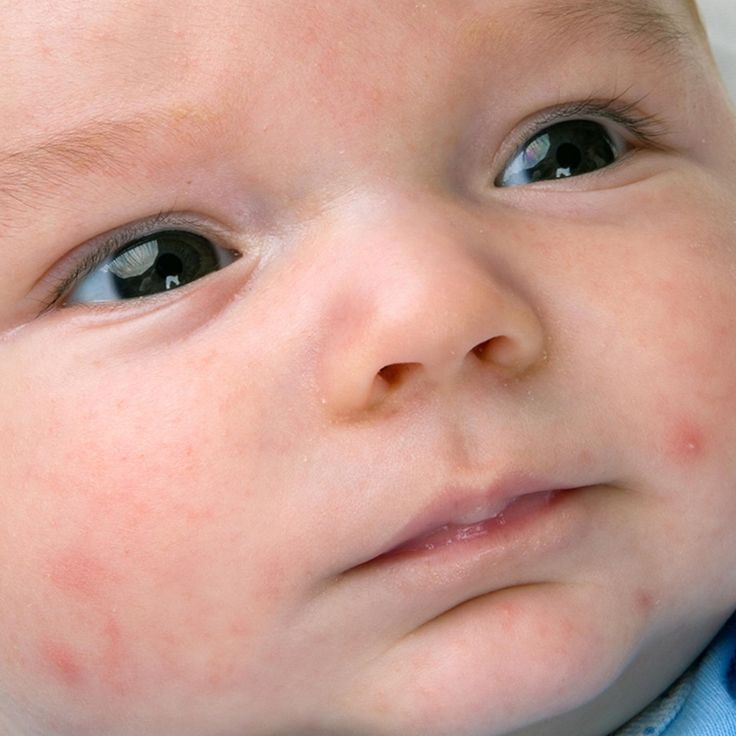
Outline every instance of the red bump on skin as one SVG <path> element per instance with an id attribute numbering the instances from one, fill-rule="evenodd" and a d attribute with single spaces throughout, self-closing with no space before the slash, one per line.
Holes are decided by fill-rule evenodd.
<path id="1" fill-rule="evenodd" d="M 207 677 L 207 685 L 211 693 L 218 693 L 222 691 L 231 689 L 236 681 L 235 676 L 236 667 L 234 661 L 226 662 L 211 661 L 209 667 L 209 671 Z"/>
<path id="2" fill-rule="evenodd" d="M 56 680 L 69 689 L 78 689 L 83 683 L 85 678 L 83 668 L 71 650 L 62 644 L 46 640 L 41 647 L 41 656 Z"/>
<path id="3" fill-rule="evenodd" d="M 581 467 L 586 468 L 590 468 L 593 464 L 593 455 L 591 451 L 587 449 L 584 449 L 579 452 L 578 457 L 578 462 Z"/>
<path id="4" fill-rule="evenodd" d="M 249 636 L 252 632 L 253 627 L 245 620 L 239 620 L 232 623 L 229 628 L 229 632 L 233 637 L 243 638 Z"/>
<path id="5" fill-rule="evenodd" d="M 639 611 L 644 614 L 649 614 L 652 610 L 655 604 L 652 594 L 643 589 L 637 589 L 635 596 L 636 606 Z"/>
<path id="6" fill-rule="evenodd" d="M 678 462 L 683 464 L 687 464 L 702 458 L 706 450 L 706 442 L 703 430 L 694 423 L 686 419 L 682 419 L 675 422 L 668 434 L 667 448 L 670 456 Z"/>

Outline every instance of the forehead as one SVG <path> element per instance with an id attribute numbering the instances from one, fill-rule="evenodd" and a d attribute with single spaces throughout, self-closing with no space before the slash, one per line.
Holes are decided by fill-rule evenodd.
<path id="1" fill-rule="evenodd" d="M 0 119 L 7 134 L 0 146 L 0 211 L 19 211 L 16 202 L 33 202 L 74 186 L 102 169 L 110 177 L 164 181 L 163 170 L 193 171 L 212 170 L 215 156 L 234 181 L 250 170 L 262 186 L 289 197 L 315 189 L 311 178 L 319 171 L 324 183 L 339 166 L 368 171 L 374 164 L 376 147 L 397 160 L 411 150 L 422 151 L 422 165 L 432 172 L 444 162 L 442 142 L 451 147 L 454 129 L 472 130 L 467 121 L 490 115 L 503 127 L 542 107 L 560 102 L 553 94 L 582 99 L 599 91 L 611 97 L 612 68 L 624 84 L 647 78 L 646 68 L 677 79 L 681 85 L 692 46 L 680 0 L 449 0 L 372 3 L 355 0 L 295 4 L 286 0 L 229 0 L 213 6 L 205 0 L 166 2 L 101 0 L 92 6 L 71 0 L 49 7 L 0 0 L 0 27 L 7 31 L 0 48 Z M 660 81 L 649 81 L 631 95 L 666 94 Z"/>
<path id="2" fill-rule="evenodd" d="M 282 0 L 230 0 L 214 5 L 205 1 L 100 0 L 92 5 L 81 0 L 54 4 L 0 2 L 0 27 L 5 29 L 1 46 L 3 111 L 26 109 L 26 125 L 41 120 L 47 125 L 71 107 L 88 108 L 90 103 L 116 105 L 123 99 L 149 100 L 170 96 L 180 99 L 202 87 L 221 92 L 223 78 L 236 77 L 244 94 L 254 92 L 252 80 L 277 82 L 287 68 L 296 76 L 319 78 L 323 85 L 347 71 L 355 82 L 368 77 L 372 69 L 397 73 L 414 65 L 430 67 L 441 58 L 459 67 L 480 63 L 480 55 L 495 58 L 512 51 L 532 55 L 540 45 L 571 41 L 571 26 L 589 29 L 607 26 L 630 34 L 633 49 L 648 34 L 657 43 L 675 39 L 677 23 L 667 23 L 682 11 L 681 0 L 470 0 L 394 1 L 377 4 L 355 0 L 321 3 L 295 3 Z"/>

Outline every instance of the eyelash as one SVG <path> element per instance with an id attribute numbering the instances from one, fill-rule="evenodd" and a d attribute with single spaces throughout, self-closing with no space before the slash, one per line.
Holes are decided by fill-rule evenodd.
<path id="1" fill-rule="evenodd" d="M 665 151 L 667 147 L 661 144 L 658 139 L 666 136 L 671 132 L 663 119 L 655 114 L 646 115 L 641 112 L 640 104 L 646 99 L 646 95 L 631 101 L 626 101 L 623 93 L 612 98 L 599 98 L 591 97 L 556 107 L 539 115 L 517 135 L 517 148 L 534 135 L 555 124 L 585 117 L 599 117 L 618 124 L 628 129 L 638 140 L 643 145 L 653 150 Z"/>
<path id="2" fill-rule="evenodd" d="M 518 134 L 518 146 L 546 128 L 558 123 L 582 117 L 601 117 L 625 127 L 644 145 L 654 150 L 667 150 L 657 140 L 670 132 L 658 115 L 644 115 L 639 112 L 639 106 L 645 97 L 629 102 L 623 100 L 623 94 L 612 98 L 604 99 L 592 97 L 559 106 L 538 116 Z M 41 314 L 46 313 L 62 300 L 73 286 L 90 273 L 107 258 L 123 248 L 134 240 L 151 236 L 161 229 L 190 228 L 197 232 L 202 230 L 202 222 L 168 210 L 159 212 L 153 219 L 128 226 L 108 236 L 100 246 L 90 250 L 80 258 L 69 273 L 56 281 L 51 288 L 51 299 L 45 303 Z"/>

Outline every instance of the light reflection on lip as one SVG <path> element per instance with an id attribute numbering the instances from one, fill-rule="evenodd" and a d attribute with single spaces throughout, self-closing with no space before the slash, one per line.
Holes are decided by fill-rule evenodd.
<path id="1" fill-rule="evenodd" d="M 402 543 L 388 551 L 385 556 L 390 556 L 402 553 L 411 552 L 428 551 L 453 544 L 459 544 L 480 537 L 488 535 L 501 528 L 533 513 L 542 510 L 550 504 L 560 491 L 547 491 L 514 497 L 500 512 L 470 524 L 464 523 L 448 523 L 425 534 L 421 534 Z"/>
<path id="2" fill-rule="evenodd" d="M 484 536 L 513 518 L 530 512 L 531 508 L 547 506 L 560 493 L 580 487 L 519 473 L 504 477 L 483 490 L 464 487 L 448 486 L 403 527 L 373 558 L 389 557 L 404 551 L 429 549 L 478 536 Z"/>

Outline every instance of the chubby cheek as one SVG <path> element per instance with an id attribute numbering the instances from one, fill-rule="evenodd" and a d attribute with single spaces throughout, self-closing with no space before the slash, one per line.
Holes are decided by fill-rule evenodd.
<path id="1" fill-rule="evenodd" d="M 679 220 L 673 231 L 638 244 L 640 252 L 645 253 L 649 244 L 656 243 L 651 262 L 637 262 L 638 279 L 632 279 L 628 305 L 618 310 L 622 340 L 617 369 L 610 374 L 611 386 L 620 385 L 621 405 L 618 444 L 628 448 L 629 456 L 651 493 L 661 501 L 661 523 L 650 533 L 662 535 L 662 548 L 668 556 L 674 539 L 687 554 L 687 568 L 679 571 L 682 581 L 690 575 L 694 590 L 697 577 L 711 597 L 716 589 L 736 601 L 736 545 L 729 542 L 736 519 L 736 361 L 736 283 L 734 279 L 736 260 L 736 234 L 712 223 L 724 222 L 703 203 L 703 219 Z M 683 202 L 681 212 L 690 211 Z"/>
<path id="2" fill-rule="evenodd" d="M 660 333 L 657 357 L 659 362 L 651 383 L 644 395 L 652 420 L 659 423 L 659 432 L 652 433 L 653 450 L 664 466 L 686 476 L 720 470 L 724 473 L 723 480 L 736 481 L 736 463 L 731 462 L 733 444 L 736 440 L 736 343 L 729 337 L 736 334 L 736 299 L 729 293 L 719 291 L 711 280 L 709 294 L 692 294 L 689 289 L 674 294 L 664 288 L 662 298 L 665 305 L 670 305 L 669 316 L 654 328 Z"/>
<path id="3" fill-rule="evenodd" d="M 3 590 L 0 617 L 0 691 L 19 682 L 62 703 L 158 703 L 161 684 L 186 699 L 192 692 L 209 698 L 234 690 L 265 695 L 269 686 L 255 664 L 275 654 L 268 651 L 269 634 L 285 609 L 300 570 L 264 535 L 268 528 L 256 520 L 273 517 L 275 498 L 256 459 L 264 454 L 258 435 L 260 408 L 254 399 L 251 417 L 243 406 L 241 435 L 228 443 L 221 440 L 237 428 L 219 426 L 218 404 L 194 400 L 207 392 L 186 365 L 147 366 L 145 371 L 109 372 L 104 383 L 94 374 L 62 366 L 55 381 L 18 355 L 15 364 L 25 386 L 14 396 L 33 396 L 33 401 L 3 398 L 2 415 L 14 429 L 13 445 L 2 459 L 0 570 Z"/>

